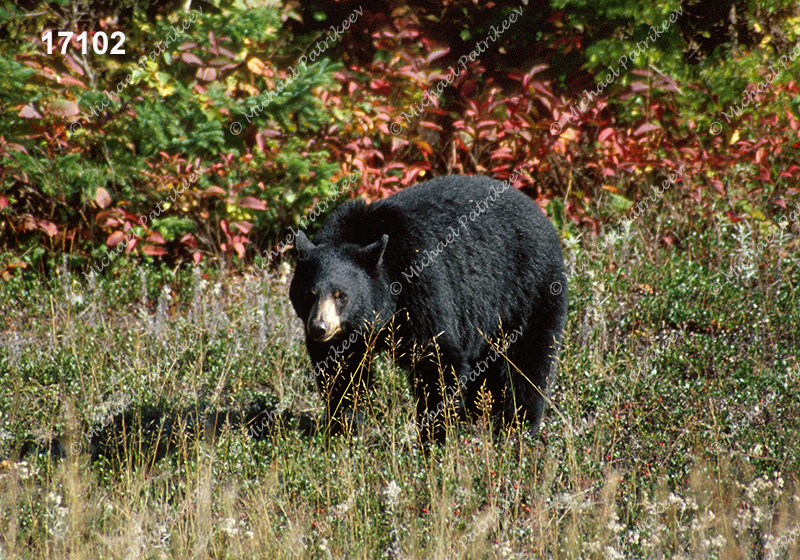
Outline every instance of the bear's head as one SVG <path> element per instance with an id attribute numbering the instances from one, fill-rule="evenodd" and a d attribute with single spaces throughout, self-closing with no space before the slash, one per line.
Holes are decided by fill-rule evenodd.
<path id="1" fill-rule="evenodd" d="M 383 267 L 384 254 L 388 243 L 388 236 L 384 234 L 378 241 L 366 246 L 349 243 L 330 245 L 323 243 L 315 245 L 300 231 L 295 241 L 297 265 L 290 287 L 290 298 L 296 312 L 304 324 L 308 340 L 320 344 L 329 343 L 345 337 L 378 320 L 386 320 L 392 313 L 389 286 Z"/>

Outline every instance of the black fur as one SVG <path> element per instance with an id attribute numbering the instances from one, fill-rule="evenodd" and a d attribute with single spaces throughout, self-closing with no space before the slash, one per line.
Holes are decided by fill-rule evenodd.
<path id="1" fill-rule="evenodd" d="M 365 337 L 352 335 L 367 323 L 378 333 L 376 351 L 385 350 L 390 329 L 399 348 L 395 358 L 408 372 L 417 402 L 418 423 L 425 429 L 424 438 L 443 439 L 440 414 L 450 398 L 461 405 L 462 417 L 478 414 L 475 399 L 482 384 L 493 394 L 493 411 L 509 421 L 520 415 L 538 427 L 554 370 L 567 311 L 566 278 L 558 234 L 534 201 L 507 184 L 485 177 L 448 176 L 421 183 L 373 204 L 353 200 L 337 209 L 324 224 L 312 245 L 301 231 L 296 240 L 298 261 L 289 296 L 306 329 L 307 347 L 314 364 L 318 385 L 328 401 L 327 413 L 335 428 L 340 426 L 369 385 L 371 355 Z M 336 310 L 343 324 L 340 335 L 322 344 L 308 334 L 308 318 L 317 300 L 336 292 Z M 490 344 L 515 331 L 521 334 L 499 355 Z"/>

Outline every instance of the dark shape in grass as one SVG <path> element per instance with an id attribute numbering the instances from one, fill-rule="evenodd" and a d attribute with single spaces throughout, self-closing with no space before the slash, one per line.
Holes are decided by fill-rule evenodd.
<path id="1" fill-rule="evenodd" d="M 142 408 L 131 406 L 113 416 L 100 428 L 87 427 L 80 435 L 80 439 L 70 441 L 67 435 L 44 441 L 26 440 L 20 444 L 20 458 L 35 455 L 47 454 L 53 459 L 63 459 L 70 455 L 80 455 L 88 453 L 93 464 L 100 459 L 106 459 L 114 463 L 125 463 L 135 458 L 156 461 L 179 448 L 183 443 L 199 439 L 212 443 L 226 428 L 233 432 L 244 430 L 248 436 L 258 441 L 266 440 L 279 432 L 293 431 L 305 437 L 313 437 L 317 430 L 316 420 L 307 413 L 278 412 L 274 397 L 261 396 L 243 410 L 220 409 L 200 406 L 195 409 L 171 410 L 161 407 L 150 406 Z"/>

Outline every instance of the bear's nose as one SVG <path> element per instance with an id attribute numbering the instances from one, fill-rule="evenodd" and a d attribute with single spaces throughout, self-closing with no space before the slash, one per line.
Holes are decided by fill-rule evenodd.
<path id="1" fill-rule="evenodd" d="M 315 320 L 310 322 L 309 329 L 309 333 L 314 340 L 320 340 L 324 338 L 328 330 L 328 328 L 325 322 L 320 320 Z"/>

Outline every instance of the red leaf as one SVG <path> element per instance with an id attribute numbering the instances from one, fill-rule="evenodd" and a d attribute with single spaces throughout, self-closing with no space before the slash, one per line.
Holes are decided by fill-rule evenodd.
<path id="1" fill-rule="evenodd" d="M 421 151 L 429 155 L 433 155 L 433 150 L 431 146 L 426 142 L 421 140 L 414 140 L 414 142 Z"/>
<path id="2" fill-rule="evenodd" d="M 63 57 L 64 62 L 67 66 L 78 74 L 78 75 L 85 76 L 85 73 L 83 69 L 74 59 L 70 54 L 64 54 Z"/>
<path id="3" fill-rule="evenodd" d="M 549 64 L 538 64 L 531 68 L 531 70 L 527 73 L 525 77 L 533 76 L 534 75 L 549 68 Z"/>
<path id="4" fill-rule="evenodd" d="M 151 245 L 145 245 L 142 250 L 146 254 L 153 256 L 164 256 L 167 252 L 163 247 Z"/>
<path id="5" fill-rule="evenodd" d="M 196 77 L 204 81 L 214 81 L 217 76 L 216 70 L 212 68 L 207 67 L 205 68 L 198 68 L 196 75 Z"/>
<path id="6" fill-rule="evenodd" d="M 477 80 L 472 79 L 464 82 L 460 89 L 461 89 L 461 94 L 465 97 L 469 97 L 469 96 L 475 88 L 477 84 Z"/>
<path id="7" fill-rule="evenodd" d="M 126 251 L 126 253 L 128 256 L 138 243 L 138 239 L 134 238 L 127 244 Z"/>
<path id="8" fill-rule="evenodd" d="M 24 146 L 14 143 L 7 143 L 3 145 L 4 149 L 18 151 L 28 154 L 28 153 Z"/>
<path id="9" fill-rule="evenodd" d="M 124 237 L 124 233 L 118 231 L 111 234 L 107 240 L 106 244 L 109 248 L 114 247 L 119 244 Z"/>
<path id="10" fill-rule="evenodd" d="M 243 259 L 245 255 L 245 249 L 243 244 L 239 242 L 235 242 L 233 245 L 240 259 Z"/>
<path id="11" fill-rule="evenodd" d="M 757 179 L 764 180 L 762 181 L 772 182 L 770 171 L 767 167 L 761 167 L 759 173 L 754 177 Z"/>
<path id="12" fill-rule="evenodd" d="M 374 79 L 370 84 L 370 88 L 383 95 L 392 95 L 392 88 L 390 83 L 386 81 L 378 79 Z"/>
<path id="13" fill-rule="evenodd" d="M 268 148 L 265 138 L 273 138 L 280 137 L 281 133 L 277 131 L 268 129 L 260 132 L 256 135 L 256 142 L 262 151 L 267 152 Z"/>
<path id="14" fill-rule="evenodd" d="M 31 105 L 25 105 L 22 109 L 18 115 L 23 118 L 42 118 L 42 115 Z"/>
<path id="15" fill-rule="evenodd" d="M 658 124 L 652 123 L 644 123 L 634 131 L 634 135 L 638 136 L 654 130 L 658 130 L 661 128 Z"/>
<path id="16" fill-rule="evenodd" d="M 48 111 L 52 114 L 63 117 L 67 117 L 74 116 L 80 113 L 78 106 L 74 102 L 64 99 L 58 99 L 49 104 Z"/>
<path id="17" fill-rule="evenodd" d="M 239 207 L 249 208 L 257 210 L 265 210 L 267 207 L 265 202 L 261 200 L 248 196 L 244 196 L 239 202 Z"/>
<path id="18" fill-rule="evenodd" d="M 192 256 L 193 260 L 195 263 L 199 263 L 202 259 L 202 254 L 199 252 L 194 252 Z"/>
<path id="19" fill-rule="evenodd" d="M 81 87 L 88 90 L 87 86 L 80 81 L 70 76 L 62 76 L 60 79 L 60 83 L 69 86 L 71 85 Z"/>
<path id="20" fill-rule="evenodd" d="M 427 121 L 420 121 L 419 124 L 420 126 L 424 127 L 441 132 L 445 129 L 440 125 L 436 123 Z"/>
<path id="21" fill-rule="evenodd" d="M 0 208 L 5 208 L 8 206 L 9 202 L 7 197 L 3 195 L 0 195 Z"/>
<path id="22" fill-rule="evenodd" d="M 409 143 L 407 140 L 393 136 L 391 144 L 391 151 L 394 152 L 404 147 Z"/>
<path id="23" fill-rule="evenodd" d="M 181 54 L 180 58 L 185 62 L 192 64 L 202 65 L 203 61 L 200 58 L 193 54 L 188 52 L 185 52 Z"/>
<path id="24" fill-rule="evenodd" d="M 602 143 L 609 137 L 613 135 L 615 131 L 614 130 L 613 128 L 606 128 L 600 132 L 598 136 L 598 141 Z"/>
<path id="25" fill-rule="evenodd" d="M 164 244 L 165 242 L 164 238 L 157 232 L 153 231 L 146 239 L 147 242 L 160 244 Z"/>
<path id="26" fill-rule="evenodd" d="M 210 196 L 215 195 L 224 196 L 228 193 L 219 187 L 215 186 L 210 186 L 203 192 L 203 196 Z"/>
<path id="27" fill-rule="evenodd" d="M 253 225 L 251 222 L 243 220 L 232 224 L 244 234 L 248 234 L 251 229 L 252 229 Z"/>
<path id="28" fill-rule="evenodd" d="M 181 238 L 180 242 L 183 243 L 192 248 L 195 249 L 197 248 L 197 242 L 195 238 L 191 233 L 187 233 Z"/>
<path id="29" fill-rule="evenodd" d="M 95 193 L 95 200 L 98 205 L 102 208 L 107 208 L 111 203 L 111 198 L 107 190 L 100 186 Z"/>
<path id="30" fill-rule="evenodd" d="M 20 217 L 25 219 L 21 226 L 21 231 L 29 231 L 37 229 L 37 224 L 32 215 L 28 214 L 24 214 Z"/>
<path id="31" fill-rule="evenodd" d="M 429 63 L 440 58 L 444 56 L 449 52 L 449 48 L 435 48 L 430 52 L 426 58 L 426 62 Z"/>
<path id="32" fill-rule="evenodd" d="M 49 235 L 47 236 L 53 237 L 58 234 L 58 230 L 56 225 L 46 220 L 38 220 L 38 227 L 43 231 Z"/>

